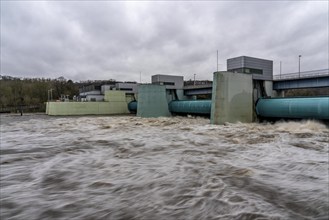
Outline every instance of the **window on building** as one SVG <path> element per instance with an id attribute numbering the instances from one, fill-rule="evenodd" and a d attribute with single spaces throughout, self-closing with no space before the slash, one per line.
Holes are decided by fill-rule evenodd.
<path id="1" fill-rule="evenodd" d="M 173 82 L 163 82 L 163 85 L 175 85 L 175 83 Z"/>
<path id="2" fill-rule="evenodd" d="M 121 88 L 118 90 L 125 91 L 132 91 L 134 89 L 130 88 Z"/>
<path id="3" fill-rule="evenodd" d="M 229 70 L 229 71 L 237 73 L 241 73 L 252 74 L 263 74 L 263 70 L 259 69 L 250 68 L 244 67 L 245 68 L 240 68 Z"/>
<path id="4" fill-rule="evenodd" d="M 249 70 L 248 74 L 249 73 L 254 74 L 263 74 L 263 70 L 259 69 L 249 68 L 245 68 Z"/>

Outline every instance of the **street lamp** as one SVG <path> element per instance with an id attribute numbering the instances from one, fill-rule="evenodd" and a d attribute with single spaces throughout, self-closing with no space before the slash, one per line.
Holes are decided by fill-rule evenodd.
<path id="1" fill-rule="evenodd" d="M 218 61 L 218 49 L 217 52 L 217 73 L 218 71 L 218 64 L 219 66 Z"/>
<path id="2" fill-rule="evenodd" d="M 53 98 L 52 97 L 52 91 L 55 89 L 49 89 L 48 92 L 48 103 L 50 100 L 51 102 Z"/>
<path id="3" fill-rule="evenodd" d="M 299 79 L 300 77 L 300 60 L 302 56 L 302 55 L 297 56 L 299 57 L 299 72 L 298 70 L 299 74 Z"/>

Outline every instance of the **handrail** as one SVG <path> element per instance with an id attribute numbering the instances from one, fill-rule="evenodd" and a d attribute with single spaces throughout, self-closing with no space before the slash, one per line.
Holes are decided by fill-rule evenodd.
<path id="1" fill-rule="evenodd" d="M 279 75 L 273 75 L 273 79 L 275 80 L 292 79 L 310 78 L 313 78 L 319 76 L 325 76 L 329 75 L 329 69 L 319 69 L 321 70 L 316 70 L 306 71 L 300 72 L 286 73 Z"/>

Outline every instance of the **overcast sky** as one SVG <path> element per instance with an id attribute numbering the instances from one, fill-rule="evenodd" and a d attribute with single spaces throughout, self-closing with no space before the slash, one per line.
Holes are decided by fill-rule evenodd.
<path id="1" fill-rule="evenodd" d="M 167 2 L 152 2 L 144 1 L 138 2 L 82 1 L 1 1 L 1 75 L 55 78 L 62 76 L 75 81 L 91 79 L 114 79 L 124 81 L 140 81 L 140 71 L 142 75 L 142 82 L 150 82 L 151 75 L 160 74 L 183 75 L 185 80 L 192 79 L 195 73 L 197 79 L 212 79 L 212 73 L 216 71 L 217 59 L 216 51 L 219 50 L 219 70 L 226 70 L 226 59 L 243 55 L 274 60 L 274 74 L 279 74 L 279 64 L 282 60 L 282 73 L 298 72 L 298 55 L 302 55 L 301 60 L 301 70 L 327 69 L 329 64 L 328 27 L 328 1 L 249 1 Z"/>

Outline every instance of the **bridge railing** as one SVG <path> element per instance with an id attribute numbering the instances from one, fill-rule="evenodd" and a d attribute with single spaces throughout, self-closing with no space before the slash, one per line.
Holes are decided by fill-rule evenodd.
<path id="1" fill-rule="evenodd" d="M 306 78 L 313 78 L 319 76 L 325 76 L 329 75 L 329 69 L 321 69 L 319 70 L 304 71 L 302 72 L 287 73 L 279 75 L 274 75 L 273 78 L 275 80 L 293 79 Z"/>

